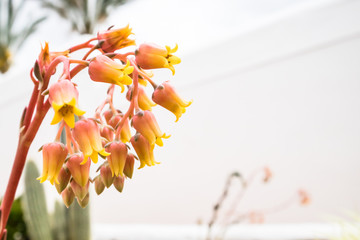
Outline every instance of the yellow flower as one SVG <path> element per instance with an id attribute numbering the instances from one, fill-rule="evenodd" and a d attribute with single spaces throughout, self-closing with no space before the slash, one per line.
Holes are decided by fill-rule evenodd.
<path id="1" fill-rule="evenodd" d="M 111 153 L 107 158 L 112 175 L 113 176 L 115 175 L 117 178 L 120 174 L 120 176 L 124 177 L 123 171 L 125 166 L 127 155 L 128 150 L 126 145 L 124 143 L 115 141 L 110 143 L 105 146 L 107 152 Z"/>
<path id="2" fill-rule="evenodd" d="M 152 107 L 156 106 L 156 105 L 147 95 L 144 88 L 140 85 L 138 87 L 138 103 L 139 107 L 143 110 L 150 110 L 151 112 Z M 131 86 L 128 91 L 126 96 L 127 100 L 131 101 L 133 93 L 133 86 Z"/>
<path id="3" fill-rule="evenodd" d="M 186 110 L 185 108 L 191 105 L 192 101 L 186 101 L 184 100 L 178 95 L 173 86 L 170 85 L 168 81 L 167 81 L 157 87 L 154 92 L 152 96 L 153 101 L 163 107 L 172 112 L 176 117 L 176 123 L 181 116 Z"/>
<path id="4" fill-rule="evenodd" d="M 83 187 L 88 183 L 90 170 L 91 161 L 87 161 L 85 164 L 81 165 L 81 163 L 84 159 L 83 154 L 79 153 L 71 156 L 69 158 L 66 164 L 66 165 L 69 170 L 74 181 L 76 181 L 79 185 Z"/>
<path id="5" fill-rule="evenodd" d="M 132 137 L 130 141 L 136 152 L 140 161 L 140 165 L 139 169 L 143 168 L 145 165 L 150 166 L 154 166 L 155 164 L 159 164 L 159 162 L 156 162 L 154 158 L 153 150 L 155 145 L 151 145 L 147 139 L 139 133 L 137 133 Z"/>
<path id="6" fill-rule="evenodd" d="M 134 67 L 130 66 L 130 62 L 128 60 L 125 66 L 103 55 L 99 55 L 89 63 L 89 72 L 90 78 L 94 81 L 98 82 L 102 82 L 119 85 L 124 92 L 124 85 L 128 85 L 132 84 L 132 78 L 128 76 L 134 71 Z"/>
<path id="7" fill-rule="evenodd" d="M 51 124 L 56 124 L 63 120 L 69 127 L 73 128 L 75 124 L 75 119 L 74 114 L 79 116 L 84 114 L 85 112 L 81 110 L 77 107 L 78 92 L 73 83 L 68 80 L 61 80 L 51 85 L 49 89 L 49 99 L 53 109 L 54 109 L 55 113 Z"/>
<path id="8" fill-rule="evenodd" d="M 109 29 L 106 31 L 99 33 L 98 33 L 97 37 L 101 45 L 101 49 L 106 52 L 114 52 L 114 51 L 128 46 L 135 45 L 135 40 L 129 39 L 128 37 L 132 34 L 132 29 L 131 29 L 128 24 L 126 27 L 118 29 Z"/>
<path id="9" fill-rule="evenodd" d="M 98 153 L 104 156 L 108 156 L 110 153 L 106 152 L 102 145 L 100 134 L 100 130 L 97 124 L 94 120 L 88 119 L 77 121 L 73 130 L 73 135 L 75 139 L 79 145 L 81 151 L 84 155 L 84 160 L 79 164 L 85 164 L 88 160 L 89 156 L 93 162 L 97 164 L 98 158 Z"/>
<path id="10" fill-rule="evenodd" d="M 58 177 L 60 171 L 67 156 L 68 152 L 66 146 L 61 143 L 57 142 L 53 142 L 55 143 L 50 143 L 46 144 L 42 147 L 43 161 L 43 168 L 42 175 L 36 179 L 41 181 L 39 182 L 41 183 L 46 182 L 44 181 L 49 180 L 52 185 L 53 185 L 55 181 L 58 185 L 59 184 Z"/>
<path id="11" fill-rule="evenodd" d="M 170 135 L 168 136 L 160 130 L 159 126 L 155 118 L 154 114 L 150 111 L 139 111 L 132 119 L 132 126 L 147 139 L 150 144 L 150 145 L 154 145 L 155 143 L 159 146 L 163 146 L 163 143 L 162 138 L 166 139 L 170 137 Z"/>
<path id="12" fill-rule="evenodd" d="M 178 44 L 172 49 L 168 46 L 162 47 L 155 44 L 145 43 L 140 45 L 140 47 L 136 50 L 135 54 L 136 58 L 136 62 L 141 68 L 145 69 L 168 68 L 172 71 L 173 75 L 175 74 L 175 68 L 172 66 L 181 62 L 181 59 L 173 55 L 178 49 Z"/>

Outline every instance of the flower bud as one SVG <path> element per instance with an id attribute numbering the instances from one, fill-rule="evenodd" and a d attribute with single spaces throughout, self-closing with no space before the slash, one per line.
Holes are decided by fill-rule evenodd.
<path id="1" fill-rule="evenodd" d="M 110 142 L 113 141 L 114 137 L 114 130 L 110 127 L 112 126 L 110 126 L 104 125 L 106 126 L 101 126 L 100 131 L 101 138 L 102 137 L 106 139 L 106 140 Z"/>
<path id="2" fill-rule="evenodd" d="M 88 193 L 89 185 L 89 180 L 85 186 L 83 186 L 79 185 L 76 181 L 71 181 L 70 184 L 73 191 L 75 195 L 78 199 L 83 200 Z"/>
<path id="3" fill-rule="evenodd" d="M 127 118 L 122 126 L 122 128 L 120 134 L 120 138 L 123 143 L 125 143 L 129 142 L 131 137 L 131 133 L 129 125 L 129 122 Z M 122 116 L 120 115 L 115 115 L 109 120 L 108 124 L 114 128 L 115 130 L 117 127 L 122 118 Z"/>
<path id="4" fill-rule="evenodd" d="M 97 37 L 100 43 L 101 47 L 101 49 L 105 52 L 114 52 L 114 51 L 128 46 L 135 45 L 135 40 L 130 39 L 128 38 L 132 33 L 132 29 L 131 29 L 128 24 L 126 27 L 117 29 L 109 29 L 106 31 L 98 33 Z"/>
<path id="5" fill-rule="evenodd" d="M 81 206 L 83 208 L 84 208 L 88 205 L 89 201 L 89 193 L 87 193 L 85 197 L 81 200 L 78 198 L 77 197 L 77 201 L 80 207 Z"/>
<path id="6" fill-rule="evenodd" d="M 102 145 L 100 133 L 100 129 L 95 121 L 90 119 L 84 119 L 84 120 L 77 121 L 73 130 L 73 135 L 75 139 L 79 145 L 81 151 L 84 155 L 84 158 L 81 164 L 85 164 L 88 160 L 89 156 L 93 162 L 97 164 L 98 158 L 98 153 L 104 156 L 110 155 L 105 150 Z"/>
<path id="7" fill-rule="evenodd" d="M 66 164 L 72 176 L 74 181 L 83 187 L 87 184 L 89 180 L 89 176 L 90 168 L 91 161 L 87 161 L 86 163 L 81 165 L 81 163 L 83 160 L 83 154 L 82 153 L 78 153 L 71 155 Z"/>
<path id="8" fill-rule="evenodd" d="M 95 191 L 97 194 L 98 195 L 99 195 L 104 191 L 105 187 L 105 186 L 100 176 L 101 175 L 99 175 L 95 177 L 94 181 Z"/>
<path id="9" fill-rule="evenodd" d="M 123 171 L 125 175 L 126 176 L 131 179 L 133 174 L 134 169 L 135 157 L 132 153 L 130 153 L 127 155 L 126 162 L 124 167 L 124 171 Z"/>
<path id="10" fill-rule="evenodd" d="M 151 112 L 152 107 L 156 106 L 156 104 L 147 96 L 145 91 L 143 87 L 139 85 L 138 88 L 138 103 L 139 107 L 143 110 L 150 110 Z M 126 97 L 128 101 L 131 101 L 133 92 L 133 87 L 134 86 L 130 87 L 127 93 Z"/>
<path id="11" fill-rule="evenodd" d="M 166 134 L 161 131 L 153 113 L 150 111 L 138 111 L 132 119 L 132 126 L 140 133 L 149 141 L 150 145 L 154 145 L 155 143 L 160 146 L 163 146 L 163 143 L 162 138 L 168 139 L 171 136 L 166 136 Z"/>
<path id="12" fill-rule="evenodd" d="M 51 52 L 49 51 L 49 47 L 47 42 L 45 42 L 45 46 L 46 47 L 42 48 L 37 61 L 39 65 L 39 68 L 41 76 L 44 77 L 51 63 L 56 57 L 61 56 L 68 56 L 69 52 L 69 50 L 68 50 L 61 52 Z M 54 74 L 55 73 L 55 69 L 53 73 L 50 74 Z"/>
<path id="13" fill-rule="evenodd" d="M 168 68 L 172 71 L 173 75 L 175 74 L 175 70 L 173 65 L 181 63 L 181 59 L 173 55 L 177 50 L 178 48 L 177 44 L 172 50 L 169 46 L 163 47 L 159 46 L 155 44 L 148 43 L 144 43 L 139 46 L 135 53 L 136 58 L 136 62 L 141 68 L 145 69 Z"/>
<path id="14" fill-rule="evenodd" d="M 101 82 L 119 85 L 123 93 L 124 89 L 124 85 L 132 85 L 132 79 L 128 76 L 134 71 L 134 67 L 130 66 L 130 62 L 128 60 L 125 66 L 120 63 L 115 61 L 108 57 L 103 55 L 99 55 L 92 60 L 89 65 L 89 69 L 88 71 L 91 79 L 96 82 Z"/>
<path id="15" fill-rule="evenodd" d="M 78 100 L 78 92 L 74 85 L 71 81 L 67 80 L 60 80 L 50 86 L 49 91 L 49 100 L 53 109 L 54 109 L 55 113 L 51 124 L 56 124 L 63 120 L 69 127 L 73 128 L 75 123 L 75 118 L 74 114 L 79 116 L 84 114 L 85 112 L 79 109 L 77 104 Z"/>
<path id="16" fill-rule="evenodd" d="M 106 151 L 110 153 L 110 154 L 107 158 L 112 174 L 112 176 L 118 176 L 120 175 L 124 177 L 123 172 L 127 157 L 127 151 L 128 151 L 127 147 L 124 143 L 115 141 L 110 143 L 109 143 L 107 147 L 106 146 Z"/>
<path id="17" fill-rule="evenodd" d="M 63 166 L 60 170 L 58 177 L 59 184 L 55 182 L 55 186 L 59 194 L 66 188 L 69 182 L 71 175 L 69 171 L 66 167 L 67 166 Z"/>
<path id="18" fill-rule="evenodd" d="M 181 116 L 186 110 L 185 108 L 191 105 L 192 101 L 184 101 L 177 93 L 174 88 L 174 87 L 169 84 L 169 81 L 167 81 L 157 87 L 154 92 L 152 96 L 153 101 L 163 107 L 172 112 L 176 117 L 176 123 Z"/>
<path id="19" fill-rule="evenodd" d="M 71 187 L 69 186 L 63 190 L 61 194 L 63 201 L 67 208 L 69 208 L 69 207 L 73 202 L 75 198 L 75 195 Z"/>
<path id="20" fill-rule="evenodd" d="M 58 180 L 58 176 L 60 171 L 67 156 L 68 152 L 67 148 L 64 144 L 57 142 L 53 142 L 55 143 L 50 143 L 46 144 L 42 147 L 43 159 L 43 171 L 41 176 L 36 179 L 41 181 L 39 182 L 42 183 L 46 181 L 48 179 L 53 186 L 54 182 L 60 184 Z"/>
<path id="21" fill-rule="evenodd" d="M 108 188 L 112 185 L 113 181 L 112 171 L 111 170 L 108 164 L 105 164 L 100 167 L 100 173 L 101 179 L 106 187 Z"/>
<path id="22" fill-rule="evenodd" d="M 145 165 L 150 166 L 155 166 L 153 165 L 158 164 L 160 163 L 155 161 L 153 153 L 154 145 L 150 145 L 146 138 L 144 137 L 139 133 L 137 133 L 132 137 L 130 141 L 136 152 L 138 156 L 140 161 L 140 165 L 139 169 L 143 168 Z"/>
<path id="23" fill-rule="evenodd" d="M 122 192 L 124 185 L 125 177 L 121 176 L 117 176 L 119 177 L 115 177 L 114 180 L 113 184 L 116 189 L 120 192 Z"/>

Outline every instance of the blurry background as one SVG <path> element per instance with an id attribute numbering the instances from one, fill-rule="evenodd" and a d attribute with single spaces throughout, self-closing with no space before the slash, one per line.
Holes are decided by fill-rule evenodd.
<path id="1" fill-rule="evenodd" d="M 172 76 L 170 70 L 155 71 L 155 82 L 171 80 L 185 99 L 193 99 L 194 103 L 175 125 L 173 115 L 160 108 L 154 110 L 162 130 L 172 135 L 165 143 L 163 148 L 156 148 L 155 155 L 160 165 L 135 171 L 133 179 L 126 182 L 123 194 L 109 188 L 99 197 L 91 191 L 92 222 L 97 223 L 193 224 L 201 220 L 206 223 L 210 216 L 212 207 L 221 194 L 227 175 L 236 170 L 248 175 L 256 168 L 269 166 L 275 175 L 270 184 L 255 186 L 249 191 L 241 204 L 241 209 L 266 208 L 286 199 L 300 188 L 306 189 L 311 195 L 312 203 L 306 207 L 295 205 L 284 211 L 268 216 L 265 221 L 270 223 L 293 222 L 327 222 L 327 216 L 350 211 L 359 211 L 360 203 L 360 160 L 360 66 L 360 0 L 226 0 L 222 1 L 206 0 L 131 0 L 112 11 L 105 22 L 95 27 L 95 32 L 106 29 L 110 25 L 121 27 L 129 23 L 133 28 L 138 44 L 146 41 L 173 46 L 179 44 L 178 56 L 182 58 L 182 63 L 176 66 L 176 76 Z M 12 68 L 4 75 L 0 75 L 0 151 L 1 155 L 0 182 L 0 193 L 4 192 L 15 152 L 18 130 L 18 120 L 30 96 L 32 85 L 28 75 L 44 41 L 50 42 L 50 51 L 60 51 L 87 39 L 89 35 L 85 36 L 71 30 L 71 25 L 54 13 L 39 7 L 39 1 L 28 1 L 26 7 L 28 16 L 48 16 L 15 56 Z M 105 95 L 105 84 L 102 91 L 87 80 L 85 73 L 80 75 L 75 81 L 80 87 L 80 104 L 89 117 Z M 57 127 L 49 125 L 54 112 L 50 110 L 28 156 L 41 165 L 41 154 L 36 151 L 42 144 L 52 141 Z M 50 207 L 57 196 L 56 190 L 47 182 Z M 22 21 L 26 21 L 27 17 L 22 16 Z"/>

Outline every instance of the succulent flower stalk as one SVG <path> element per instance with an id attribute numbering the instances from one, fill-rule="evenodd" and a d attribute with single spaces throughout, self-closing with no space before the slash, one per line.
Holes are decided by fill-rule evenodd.
<path id="1" fill-rule="evenodd" d="M 99 33 L 96 37 L 62 51 L 54 52 L 49 50 L 49 45 L 45 42 L 30 72 L 30 78 L 33 85 L 33 91 L 28 104 L 24 109 L 20 124 L 18 147 L 8 185 L 0 207 L 0 239 L 4 238 L 6 225 L 19 180 L 31 145 L 50 108 L 54 109 L 54 115 L 50 124 L 55 125 L 58 129 L 54 142 L 48 143 L 42 146 L 43 170 L 39 178 L 40 182 L 50 181 L 61 195 L 67 208 L 77 198 L 78 203 L 84 208 L 89 200 L 89 187 L 93 184 L 98 195 L 112 185 L 119 191 L 123 191 L 125 180 L 133 177 L 134 169 L 157 165 L 154 156 L 155 145 L 163 146 L 163 139 L 169 137 L 160 129 L 153 110 L 157 104 L 172 112 L 178 120 L 190 103 L 180 98 L 173 87 L 166 82 L 159 86 L 153 79 L 154 73 L 145 70 L 168 68 L 175 74 L 174 65 L 181 63 L 179 58 L 174 55 L 178 48 L 163 47 L 147 43 L 131 48 L 135 43 L 130 26 L 118 29 L 109 29 Z M 79 89 L 87 89 L 77 85 L 85 85 L 91 81 L 91 85 L 100 83 L 108 86 L 108 90 L 96 109 L 93 116 L 85 116 L 85 112 L 79 108 Z M 155 89 L 152 100 L 146 95 L 144 87 L 149 82 Z M 9 53 L 0 47 L 0 61 L 9 58 Z M 89 174 L 92 166 L 99 168 L 100 173 L 94 178 Z M 82 71 L 90 76 L 77 81 L 77 75 Z M 85 50 L 84 55 L 73 54 L 80 50 Z M 103 94 L 94 94 L 93 98 L 102 98 Z M 135 159 L 139 159 L 140 163 L 138 168 Z M 128 93 L 123 94 L 126 86 Z M 64 140 L 64 144 L 60 143 L 60 139 Z M 5 66 L 0 66 L 1 72 Z"/>

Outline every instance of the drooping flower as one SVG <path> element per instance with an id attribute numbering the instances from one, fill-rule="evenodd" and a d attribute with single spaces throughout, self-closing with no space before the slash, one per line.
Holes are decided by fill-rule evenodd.
<path id="1" fill-rule="evenodd" d="M 60 171 L 58 177 L 59 184 L 55 182 L 55 186 L 59 194 L 66 188 L 69 182 L 71 175 L 69 171 L 65 165 L 60 169 Z"/>
<path id="2" fill-rule="evenodd" d="M 46 182 L 44 181 L 49 180 L 52 185 L 53 185 L 55 181 L 58 185 L 59 184 L 58 177 L 60 171 L 67 156 L 68 152 L 68 151 L 65 145 L 61 143 L 57 142 L 56 142 L 46 144 L 42 147 L 43 161 L 43 168 L 42 175 L 36 179 L 41 181 L 39 182 L 41 183 Z"/>
<path id="3" fill-rule="evenodd" d="M 75 195 L 71 187 L 72 186 L 67 186 L 69 187 L 65 187 L 67 188 L 63 190 L 61 194 L 63 201 L 67 208 L 69 208 L 69 207 L 73 202 L 75 198 Z"/>
<path id="4" fill-rule="evenodd" d="M 105 150 L 102 145 L 100 134 L 100 130 L 97 124 L 94 120 L 90 119 L 84 119 L 76 122 L 75 126 L 73 130 L 73 134 L 75 139 L 79 145 L 80 149 L 84 156 L 84 158 L 81 164 L 85 164 L 88 160 L 89 156 L 93 162 L 97 164 L 98 158 L 98 153 L 104 156 L 110 155 Z"/>
<path id="5" fill-rule="evenodd" d="M 107 125 L 103 125 L 102 127 L 101 125 L 100 131 L 101 137 L 105 138 L 108 142 L 113 141 L 114 135 L 114 130 L 111 126 Z"/>
<path id="6" fill-rule="evenodd" d="M 162 138 L 166 139 L 170 137 L 170 135 L 168 136 L 160 130 L 159 126 L 155 118 L 154 114 L 150 111 L 138 111 L 132 119 L 132 126 L 140 133 L 149 141 L 150 145 L 154 145 L 155 143 L 159 146 L 163 146 L 163 143 Z"/>
<path id="7" fill-rule="evenodd" d="M 89 191 L 89 187 L 90 181 L 89 181 L 83 186 L 79 185 L 76 181 L 72 180 L 71 179 L 70 185 L 75 195 L 79 200 L 83 200 L 85 198 Z"/>
<path id="8" fill-rule="evenodd" d="M 130 141 L 135 150 L 140 161 L 140 165 L 139 169 L 143 168 L 145 165 L 150 166 L 154 166 L 155 164 L 159 164 L 159 162 L 156 162 L 154 156 L 153 152 L 154 148 L 154 145 L 150 145 L 150 144 L 146 138 L 139 133 L 137 133 L 132 137 Z"/>
<path id="9" fill-rule="evenodd" d="M 74 180 L 82 187 L 86 185 L 89 180 L 89 176 L 90 170 L 91 161 L 87 161 L 85 164 L 81 164 L 84 158 L 83 154 L 81 153 L 76 153 L 69 157 L 68 162 L 67 160 L 66 165 L 70 172 L 73 179 Z"/>
<path id="10" fill-rule="evenodd" d="M 89 193 L 87 193 L 87 195 L 82 199 L 77 198 L 77 201 L 80 207 L 85 208 L 88 204 L 90 199 L 89 197 Z"/>
<path id="11" fill-rule="evenodd" d="M 130 28 L 128 24 L 126 27 L 117 29 L 109 29 L 105 31 L 98 33 L 97 38 L 101 45 L 101 49 L 105 52 L 114 52 L 114 51 L 128 46 L 135 45 L 135 40 L 129 39 L 129 36 L 134 33 L 132 33 L 132 28 Z"/>
<path id="12" fill-rule="evenodd" d="M 136 156 L 131 153 L 130 152 L 127 156 L 126 161 L 123 172 L 124 172 L 125 176 L 131 179 L 133 174 L 135 160 Z"/>
<path id="13" fill-rule="evenodd" d="M 124 187 L 125 177 L 121 176 L 117 176 L 119 177 L 115 177 L 113 183 L 114 187 L 120 192 L 122 192 Z"/>
<path id="14" fill-rule="evenodd" d="M 170 85 L 169 81 L 166 81 L 157 87 L 154 92 L 152 96 L 153 101 L 163 107 L 172 112 L 176 117 L 176 123 L 184 112 L 185 113 L 186 109 L 185 108 L 191 105 L 192 101 L 186 101 L 181 98 L 177 93 L 173 86 Z"/>
<path id="15" fill-rule="evenodd" d="M 147 95 L 144 89 L 140 84 L 138 87 L 138 104 L 141 110 L 151 110 L 152 108 L 152 107 L 156 106 L 156 105 Z M 129 89 L 126 96 L 127 100 L 131 101 L 133 93 L 133 86 L 129 88 Z"/>
<path id="16" fill-rule="evenodd" d="M 132 84 L 132 80 L 129 76 L 133 71 L 134 67 L 130 65 L 129 61 L 124 65 L 109 58 L 103 55 L 99 55 L 92 60 L 89 65 L 89 70 L 88 70 L 91 80 L 98 82 L 102 82 L 119 85 L 123 93 L 124 89 L 124 85 L 128 85 Z"/>
<path id="17" fill-rule="evenodd" d="M 109 188 L 113 183 L 114 177 L 113 177 L 111 169 L 107 162 L 100 167 L 100 176 L 102 181 L 106 187 L 107 188 Z"/>
<path id="18" fill-rule="evenodd" d="M 93 181 L 94 183 L 95 189 L 95 193 L 96 191 L 97 195 L 99 195 L 103 192 L 105 188 L 105 184 L 103 182 L 100 175 L 99 175 L 95 177 Z"/>
<path id="19" fill-rule="evenodd" d="M 173 65 L 181 63 L 181 59 L 173 55 L 178 49 L 178 44 L 172 49 L 168 46 L 163 47 L 155 44 L 149 43 L 144 43 L 139 46 L 135 53 L 136 58 L 136 62 L 141 68 L 146 69 L 169 68 L 172 72 L 174 76 L 175 73 L 175 69 Z"/>
<path id="20" fill-rule="evenodd" d="M 109 143 L 106 147 L 106 151 L 110 153 L 110 154 L 107 158 L 112 175 L 113 176 L 115 175 L 116 177 L 120 175 L 120 176 L 124 176 L 123 172 L 127 157 L 127 153 L 128 151 L 127 147 L 124 143 L 116 141 Z"/>
<path id="21" fill-rule="evenodd" d="M 54 110 L 55 114 L 51 123 L 52 124 L 56 124 L 63 120 L 69 127 L 73 128 L 75 123 L 75 114 L 79 116 L 83 115 L 85 112 L 79 109 L 77 104 L 78 100 L 78 92 L 74 85 L 71 81 L 65 80 L 60 80 L 50 86 L 49 91 L 49 100 Z"/>

